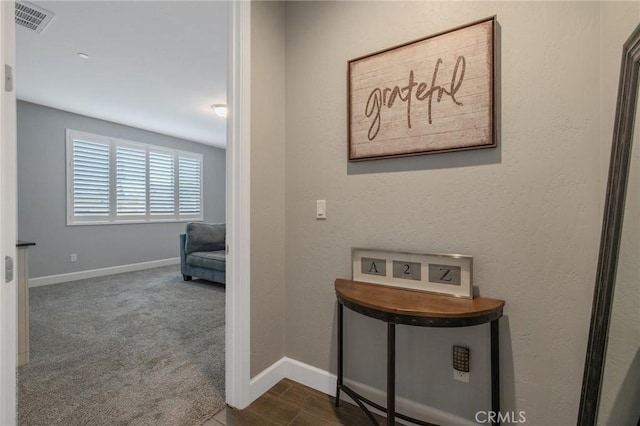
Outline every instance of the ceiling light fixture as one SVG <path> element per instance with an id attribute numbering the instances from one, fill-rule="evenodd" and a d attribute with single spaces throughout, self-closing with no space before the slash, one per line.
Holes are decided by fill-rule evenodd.
<path id="1" fill-rule="evenodd" d="M 83 59 L 88 59 L 90 58 L 88 54 L 82 52 L 78 52 L 77 55 L 79 57 Z"/>
<path id="2" fill-rule="evenodd" d="M 223 118 L 227 117 L 228 111 L 227 105 L 223 104 L 213 104 L 215 105 L 211 105 L 211 107 L 218 116 Z"/>

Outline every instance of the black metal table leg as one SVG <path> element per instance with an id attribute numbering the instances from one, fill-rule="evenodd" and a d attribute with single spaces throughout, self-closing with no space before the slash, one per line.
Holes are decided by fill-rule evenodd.
<path id="1" fill-rule="evenodd" d="M 499 357 L 499 323 L 498 325 L 499 318 L 490 323 L 491 333 L 491 394 L 492 402 L 491 404 L 492 412 L 496 413 L 497 420 L 492 425 L 499 425 L 500 423 L 498 414 L 500 411 L 500 390 Z"/>
<path id="2" fill-rule="evenodd" d="M 387 358 L 387 426 L 393 426 L 395 423 L 395 324 L 390 322 L 388 325 Z"/>
<path id="3" fill-rule="evenodd" d="M 491 351 L 491 400 L 492 420 L 498 418 L 494 425 L 499 425 L 500 397 L 499 327 L 498 320 L 503 314 L 504 300 L 479 297 L 472 301 L 454 298 L 447 298 L 448 312 L 431 307 L 441 305 L 443 296 L 349 280 L 337 279 L 335 283 L 336 296 L 338 300 L 338 328 L 337 332 L 338 344 L 336 408 L 339 404 L 339 398 L 342 393 L 350 397 L 365 413 L 373 425 L 380 426 L 368 406 L 387 414 L 387 425 L 394 425 L 396 418 L 421 426 L 439 426 L 432 423 L 410 417 L 401 413 L 396 413 L 395 398 L 396 363 L 395 332 L 396 325 L 403 325 L 427 327 L 466 327 L 490 323 Z M 374 402 L 350 388 L 343 380 L 344 368 L 343 349 L 344 345 L 343 324 L 343 307 L 361 314 L 387 323 L 387 407 Z"/>
<path id="4" fill-rule="evenodd" d="M 343 307 L 342 303 L 338 302 L 337 304 L 338 338 L 338 342 L 337 349 L 338 353 L 337 360 L 337 382 L 335 400 L 335 406 L 339 408 L 340 398 L 340 394 L 341 388 L 343 384 Z"/>

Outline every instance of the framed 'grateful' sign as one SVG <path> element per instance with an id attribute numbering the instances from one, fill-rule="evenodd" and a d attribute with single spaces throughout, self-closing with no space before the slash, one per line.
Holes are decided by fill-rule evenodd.
<path id="1" fill-rule="evenodd" d="M 348 74 L 349 160 L 353 161 L 496 147 L 496 138 L 494 124 L 494 65 L 496 16 L 474 23 L 349 61 Z"/>

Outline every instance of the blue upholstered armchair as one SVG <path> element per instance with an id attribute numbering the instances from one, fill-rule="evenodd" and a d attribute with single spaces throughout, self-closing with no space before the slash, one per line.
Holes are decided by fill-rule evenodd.
<path id="1" fill-rule="evenodd" d="M 186 233 L 180 235 L 180 244 L 181 272 L 185 281 L 188 281 L 195 277 L 224 284 L 226 272 L 226 252 L 225 243 L 226 231 L 225 224 L 188 223 L 186 227 Z"/>

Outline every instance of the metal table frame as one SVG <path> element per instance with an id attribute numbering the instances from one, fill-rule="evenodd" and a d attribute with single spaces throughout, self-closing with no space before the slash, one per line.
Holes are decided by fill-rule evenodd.
<path id="1" fill-rule="evenodd" d="M 396 325 L 404 325 L 430 327 L 464 327 L 490 323 L 491 355 L 491 410 L 498 414 L 500 410 L 499 346 L 499 332 L 498 321 L 502 314 L 502 309 L 480 316 L 456 318 L 424 317 L 397 314 L 370 308 L 342 298 L 338 295 L 338 310 L 337 314 L 338 328 L 338 340 L 337 385 L 335 401 L 335 406 L 339 407 L 341 390 L 353 399 L 359 407 L 363 410 L 374 425 L 378 425 L 377 421 L 365 404 L 373 407 L 387 414 L 387 425 L 395 425 L 395 417 L 424 426 L 439 426 L 395 412 L 395 331 Z M 344 384 L 344 371 L 343 348 L 344 343 L 343 322 L 343 305 L 360 314 L 387 322 L 387 408 L 379 405 L 359 394 Z M 494 422 L 495 426 L 500 422 Z"/>

